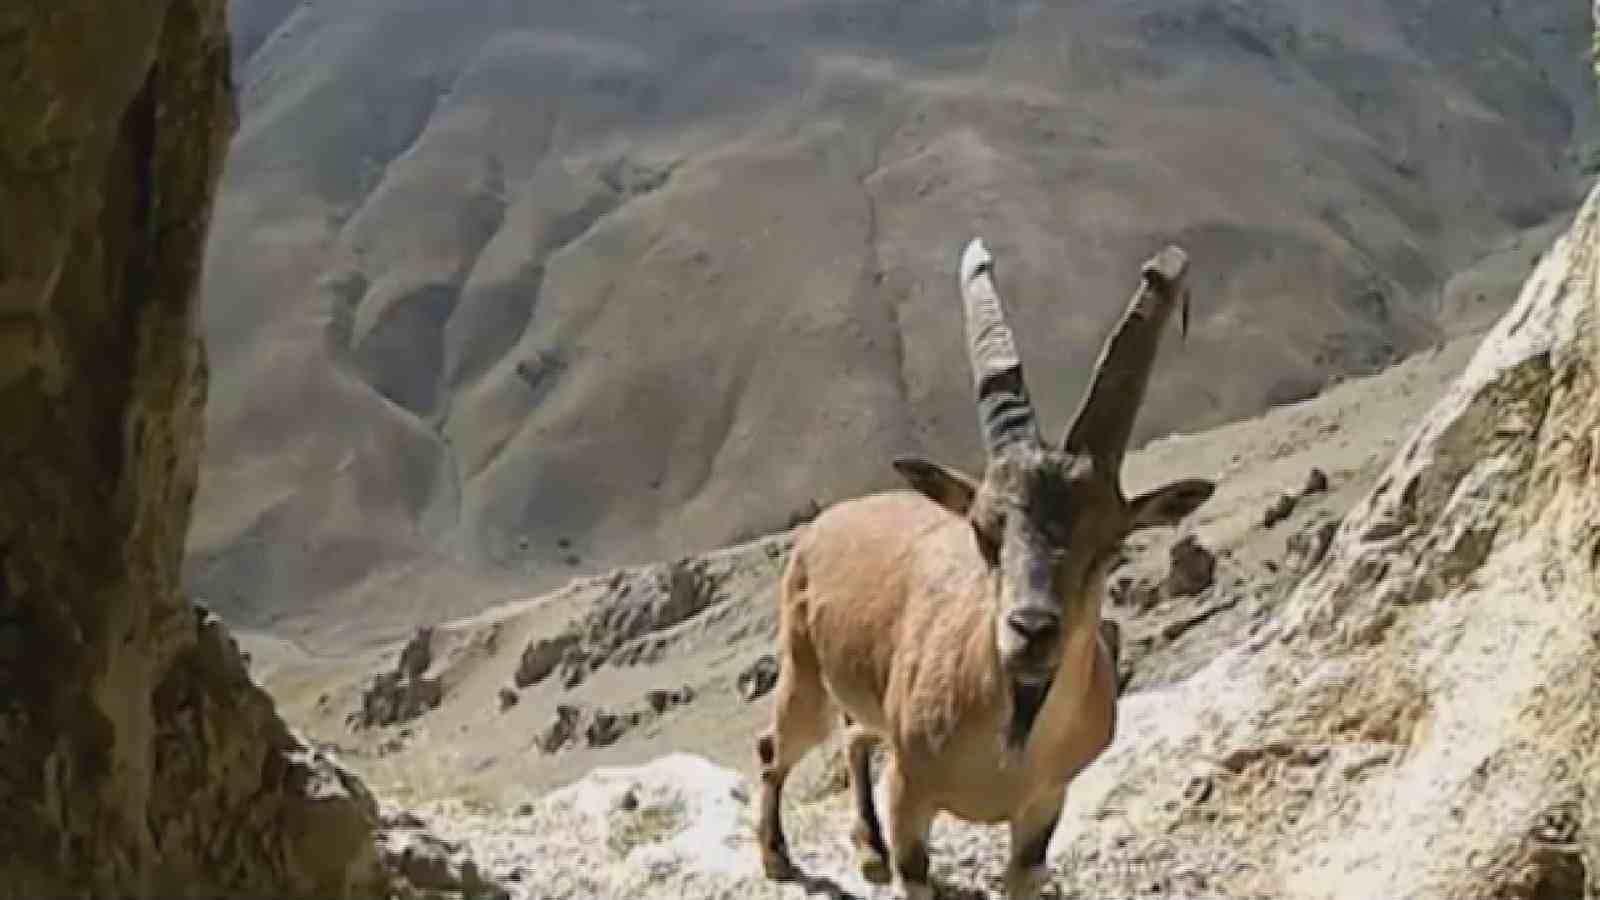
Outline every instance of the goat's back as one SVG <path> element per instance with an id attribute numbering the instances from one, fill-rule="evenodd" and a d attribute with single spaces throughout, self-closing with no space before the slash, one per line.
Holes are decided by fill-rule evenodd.
<path id="1" fill-rule="evenodd" d="M 893 490 L 835 504 L 807 525 L 797 540 L 785 589 L 786 621 L 802 630 L 820 665 L 827 688 L 853 718 L 876 731 L 899 731 L 892 708 L 914 705 L 917 693 L 959 691 L 961 657 L 984 647 L 991 625 L 984 587 L 987 573 L 968 522 L 915 492 Z"/>

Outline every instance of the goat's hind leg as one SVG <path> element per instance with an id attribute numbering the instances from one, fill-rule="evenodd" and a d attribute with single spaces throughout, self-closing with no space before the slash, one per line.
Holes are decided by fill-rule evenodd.
<path id="1" fill-rule="evenodd" d="M 874 798 L 871 768 L 871 750 L 878 740 L 877 736 L 861 727 L 852 725 L 847 732 L 847 752 L 849 773 L 856 809 L 856 821 L 852 834 L 861 873 L 868 882 L 881 885 L 891 882 L 893 875 L 889 862 L 889 855 Z"/>
<path id="2" fill-rule="evenodd" d="M 790 858 L 781 818 L 781 801 L 783 785 L 795 765 L 812 749 L 826 738 L 830 729 L 830 699 L 821 680 L 817 659 L 808 637 L 785 621 L 781 640 L 780 673 L 776 687 L 773 725 L 757 739 L 756 746 L 761 782 L 759 841 L 764 872 L 769 879 L 790 880 L 798 874 Z"/>

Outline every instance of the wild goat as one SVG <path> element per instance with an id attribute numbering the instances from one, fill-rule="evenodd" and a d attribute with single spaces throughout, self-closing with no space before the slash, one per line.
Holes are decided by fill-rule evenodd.
<path id="1" fill-rule="evenodd" d="M 1121 486 L 1120 468 L 1164 325 L 1180 301 L 1186 303 L 1186 253 L 1171 245 L 1143 264 L 1141 285 L 1103 349 L 1084 401 L 1058 448 L 1042 441 L 993 279 L 993 259 L 981 240 L 973 239 L 960 259 L 959 276 L 979 417 L 989 456 L 982 481 L 926 459 L 899 458 L 892 464 L 914 489 L 885 492 L 835 504 L 802 529 L 781 582 L 780 663 L 773 724 L 755 743 L 762 780 L 759 837 L 764 871 L 776 881 L 795 877 L 780 816 L 782 787 L 793 767 L 829 734 L 835 705 L 845 713 L 847 757 L 857 818 L 852 836 L 864 876 L 881 885 L 897 874 L 909 900 L 931 897 L 926 832 L 939 810 L 976 822 L 1009 822 L 1012 849 L 1005 882 L 1009 898 L 1034 897 L 1048 875 L 1043 861 L 1072 779 L 1110 744 L 1114 733 L 1117 678 L 1112 640 L 1101 634 L 1100 609 L 1105 577 L 1123 539 L 1136 529 L 1177 524 L 1212 496 L 1213 481 L 1183 479 L 1127 500 Z M 873 798 L 870 749 L 879 740 L 886 745 L 889 840 L 885 842 Z"/>

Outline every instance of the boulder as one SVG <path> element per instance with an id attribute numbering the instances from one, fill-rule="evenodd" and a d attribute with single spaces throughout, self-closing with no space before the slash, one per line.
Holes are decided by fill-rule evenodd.
<path id="1" fill-rule="evenodd" d="M 544 638 L 528 643 L 521 656 L 513 679 L 517 688 L 525 688 L 537 684 L 554 673 L 569 652 L 575 649 L 578 641 L 576 634 L 563 633 L 551 638 Z"/>
<path id="2" fill-rule="evenodd" d="M 1185 536 L 1173 544 L 1169 551 L 1169 569 L 1163 583 L 1163 593 L 1168 597 L 1187 597 L 1199 594 L 1211 587 L 1215 580 L 1216 556 L 1192 534 Z"/>

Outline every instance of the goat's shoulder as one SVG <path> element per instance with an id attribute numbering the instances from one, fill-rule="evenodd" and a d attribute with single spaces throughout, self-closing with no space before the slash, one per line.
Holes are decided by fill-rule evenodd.
<path id="1" fill-rule="evenodd" d="M 905 489 L 875 493 L 839 502 L 827 508 L 807 526 L 799 545 L 808 554 L 852 551 L 882 557 L 886 554 L 906 553 L 913 546 L 942 531 L 961 528 L 965 521 L 916 492 Z"/>
<path id="2" fill-rule="evenodd" d="M 899 617 L 903 604 L 930 602 L 929 593 L 943 595 L 967 580 L 964 559 L 973 540 L 966 521 L 912 491 L 894 491 L 869 495 L 832 505 L 808 525 L 796 544 L 797 565 L 804 569 L 808 592 L 816 603 L 873 604 L 881 614 Z"/>

